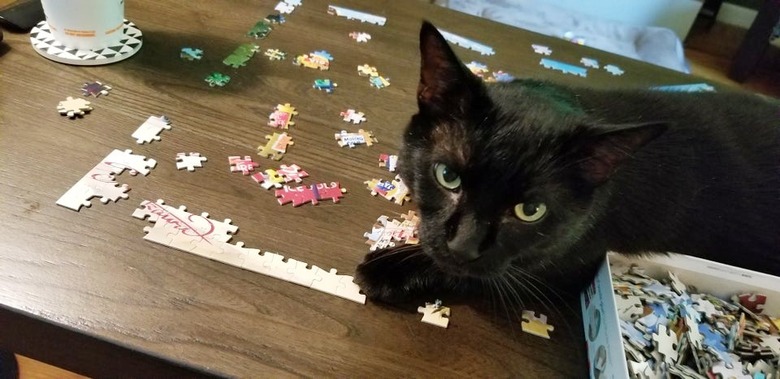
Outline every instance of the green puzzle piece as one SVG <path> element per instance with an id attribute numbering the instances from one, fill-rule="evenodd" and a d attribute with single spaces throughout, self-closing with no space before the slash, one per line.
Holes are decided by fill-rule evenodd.
<path id="1" fill-rule="evenodd" d="M 230 76 L 217 72 L 213 72 L 206 77 L 205 80 L 211 87 L 217 86 L 222 87 L 229 83 L 230 79 Z"/>
<path id="2" fill-rule="evenodd" d="M 261 49 L 258 45 L 248 43 L 240 45 L 236 48 L 232 54 L 245 56 L 249 58 L 254 57 L 252 56 Z"/>
<path id="3" fill-rule="evenodd" d="M 261 39 L 266 37 L 270 33 L 272 29 L 271 25 L 264 21 L 259 21 L 253 26 L 247 34 L 248 36 Z"/>
<path id="4" fill-rule="evenodd" d="M 242 67 L 246 65 L 246 64 L 251 58 L 244 55 L 240 55 L 233 53 L 223 60 L 223 63 L 234 68 Z"/>

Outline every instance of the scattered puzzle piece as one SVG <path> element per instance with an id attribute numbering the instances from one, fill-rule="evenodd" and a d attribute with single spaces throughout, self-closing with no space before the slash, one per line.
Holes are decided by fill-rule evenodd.
<path id="1" fill-rule="evenodd" d="M 240 172 L 244 175 L 248 175 L 258 167 L 259 163 L 253 161 L 250 156 L 244 156 L 243 158 L 239 156 L 229 156 L 228 158 L 231 172 Z"/>
<path id="2" fill-rule="evenodd" d="M 650 87 L 650 89 L 661 91 L 674 92 L 716 92 L 716 88 L 706 83 L 698 83 L 696 84 L 670 85 L 662 86 L 658 86 Z"/>
<path id="3" fill-rule="evenodd" d="M 435 303 L 425 303 L 425 307 L 418 307 L 417 312 L 423 315 L 421 322 L 422 322 L 437 326 L 444 328 L 448 327 L 450 312 L 450 308 L 442 306 L 440 300 L 436 300 Z"/>
<path id="4" fill-rule="evenodd" d="M 283 14 L 290 14 L 295 10 L 295 6 L 289 4 L 283 1 L 281 1 L 275 6 L 274 10 L 279 12 Z"/>
<path id="5" fill-rule="evenodd" d="M 287 149 L 287 147 L 294 144 L 291 137 L 286 133 L 275 133 L 272 135 L 267 135 L 265 138 L 269 141 L 263 146 L 259 146 L 257 150 L 257 154 L 263 157 L 275 160 L 281 160 Z"/>
<path id="6" fill-rule="evenodd" d="M 380 216 L 372 227 L 372 231 L 363 234 L 367 238 L 366 242 L 369 246 L 369 251 L 373 251 L 389 247 L 394 247 L 397 242 L 405 244 L 419 244 L 418 234 L 419 218 L 413 211 L 409 211 L 401 216 L 404 221 L 395 220 L 391 220 L 386 216 Z"/>
<path id="7" fill-rule="evenodd" d="M 359 112 L 353 109 L 347 109 L 346 111 L 340 112 L 340 115 L 345 122 L 350 122 L 354 124 L 359 124 L 362 122 L 366 121 L 365 115 L 363 112 Z"/>
<path id="8" fill-rule="evenodd" d="M 269 120 L 268 125 L 276 128 L 283 129 L 289 129 L 289 126 L 293 126 L 295 123 L 291 121 L 293 116 L 298 114 L 294 107 L 292 107 L 289 103 L 283 104 L 285 105 L 279 104 L 277 105 L 275 110 L 269 116 Z"/>
<path id="9" fill-rule="evenodd" d="M 380 195 L 388 200 L 394 201 L 396 204 L 401 205 L 406 201 L 410 201 L 409 189 L 398 174 L 392 182 L 378 179 L 374 179 L 364 182 L 367 186 L 373 196 Z"/>
<path id="10" fill-rule="evenodd" d="M 396 204 L 401 205 L 406 201 L 410 201 L 411 197 L 409 193 L 410 191 L 408 187 L 402 180 L 398 174 L 392 182 L 394 188 L 388 191 L 385 197 L 386 199 L 394 201 Z"/>
<path id="11" fill-rule="evenodd" d="M 535 53 L 547 56 L 551 55 L 553 51 L 547 46 L 536 44 L 532 44 L 531 46 Z"/>
<path id="12" fill-rule="evenodd" d="M 294 182 L 298 183 L 302 182 L 302 178 L 308 177 L 308 172 L 304 171 L 296 164 L 288 165 L 281 165 L 277 172 L 284 178 L 284 182 L 287 183 L 294 181 Z"/>
<path id="13" fill-rule="evenodd" d="M 151 116 L 131 134 L 131 137 L 135 138 L 138 144 L 150 143 L 153 141 L 159 141 L 160 137 L 159 134 L 164 130 L 171 130 L 170 120 L 165 115 L 157 117 L 155 116 Z"/>
<path id="14" fill-rule="evenodd" d="M 587 69 L 585 68 L 550 59 L 546 58 L 542 58 L 539 64 L 548 69 L 559 71 L 565 74 L 570 74 L 582 77 L 587 77 Z"/>
<path id="15" fill-rule="evenodd" d="M 740 304 L 752 312 L 758 314 L 762 312 L 767 299 L 765 295 L 750 293 L 746 294 L 742 294 L 737 297 Z"/>
<path id="16" fill-rule="evenodd" d="M 623 70 L 617 66 L 613 65 L 610 64 L 603 67 L 604 69 L 605 70 L 614 76 L 619 76 L 624 74 Z"/>
<path id="17" fill-rule="evenodd" d="M 349 37 L 359 43 L 366 43 L 371 39 L 371 35 L 367 33 L 363 32 L 351 32 L 350 34 L 349 32 Z"/>
<path id="18" fill-rule="evenodd" d="M 389 86 L 390 85 L 389 78 L 386 78 L 382 76 L 374 76 L 369 79 L 371 85 L 376 88 L 381 89 Z"/>
<path id="19" fill-rule="evenodd" d="M 189 61 L 201 60 L 203 53 L 202 49 L 187 47 L 183 47 L 180 52 L 180 58 Z"/>
<path id="20" fill-rule="evenodd" d="M 251 176 L 254 181 L 261 185 L 261 187 L 267 190 L 273 187 L 276 188 L 281 188 L 285 182 L 284 178 L 279 175 L 276 170 L 272 169 L 267 169 L 263 172 L 256 173 Z"/>
<path id="21" fill-rule="evenodd" d="M 506 73 L 502 71 L 497 71 L 492 73 L 492 80 L 490 79 L 486 79 L 486 81 L 503 82 L 510 82 L 515 80 L 516 78 L 512 75 L 508 73 Z"/>
<path id="22" fill-rule="evenodd" d="M 338 83 L 334 83 L 329 79 L 315 79 L 314 81 L 313 88 L 315 88 L 319 90 L 324 91 L 329 94 L 333 92 L 338 85 L 336 84 Z"/>
<path id="23" fill-rule="evenodd" d="M 391 172 L 395 172 L 397 164 L 398 159 L 398 155 L 384 154 L 379 154 L 379 167 L 383 167 L 387 168 Z"/>
<path id="24" fill-rule="evenodd" d="M 278 14 L 270 14 L 266 16 L 264 20 L 269 23 L 272 24 L 282 24 L 286 22 L 286 20 L 284 16 L 280 14 L 276 13 Z"/>
<path id="25" fill-rule="evenodd" d="M 259 51 L 259 46 L 252 44 L 242 44 L 237 47 L 230 55 L 223 60 L 223 64 L 235 68 L 237 68 L 245 66 L 249 60 L 253 57 L 256 52 Z"/>
<path id="26" fill-rule="evenodd" d="M 179 170 L 186 168 L 190 172 L 194 171 L 196 167 L 203 167 L 201 162 L 207 161 L 207 158 L 200 155 L 201 154 L 196 152 L 192 152 L 188 154 L 184 153 L 177 153 L 177 161 L 176 165 Z"/>
<path id="27" fill-rule="evenodd" d="M 293 188 L 285 185 L 282 190 L 275 190 L 275 195 L 278 199 L 279 205 L 284 205 L 291 202 L 294 207 L 307 203 L 318 204 L 319 200 L 330 199 L 337 204 L 346 192 L 346 188 L 341 188 L 338 182 L 333 182 L 329 185 L 325 183 L 320 183 L 307 186 L 301 186 Z"/>
<path id="28" fill-rule="evenodd" d="M 81 88 L 84 96 L 90 96 L 98 97 L 101 95 L 108 95 L 112 87 L 105 85 L 98 81 L 93 82 L 88 82 L 84 84 Z"/>
<path id="29" fill-rule="evenodd" d="M 269 23 L 264 20 L 259 21 L 247 32 L 247 36 L 252 37 L 256 39 L 262 39 L 266 37 L 272 31 L 272 27 Z M 283 13 L 288 13 L 286 12 L 280 12 Z"/>
<path id="30" fill-rule="evenodd" d="M 379 75 L 377 70 L 376 67 L 371 66 L 368 64 L 365 64 L 357 66 L 357 71 L 359 76 L 368 77 L 374 77 Z"/>
<path id="31" fill-rule="evenodd" d="M 592 68 L 597 69 L 601 68 L 600 67 L 599 63 L 597 60 L 590 58 L 582 57 L 584 58 L 581 58 L 580 62 L 583 66 Z"/>
<path id="32" fill-rule="evenodd" d="M 488 46 L 466 38 L 444 30 L 438 29 L 442 36 L 449 42 L 458 46 L 478 52 L 482 55 L 494 55 L 495 53 L 492 47 Z"/>
<path id="33" fill-rule="evenodd" d="M 488 66 L 484 64 L 479 62 L 473 61 L 465 65 L 474 75 L 484 79 L 485 75 L 489 72 Z"/>
<path id="34" fill-rule="evenodd" d="M 67 115 L 70 119 L 83 116 L 86 112 L 90 112 L 93 108 L 89 105 L 92 103 L 81 98 L 75 98 L 68 96 L 65 101 L 60 101 L 57 107 L 58 112 L 62 115 Z"/>
<path id="35" fill-rule="evenodd" d="M 357 145 L 364 144 L 371 147 L 374 143 L 378 143 L 378 141 L 373 135 L 372 131 L 366 131 L 361 129 L 356 133 L 350 133 L 343 130 L 339 133 L 334 134 L 335 139 L 338 141 L 339 146 L 343 147 L 346 146 L 353 148 Z"/>
<path id="36" fill-rule="evenodd" d="M 263 54 L 269 58 L 269 60 L 282 60 L 286 59 L 287 54 L 284 52 L 278 49 L 267 49 Z"/>
<path id="37" fill-rule="evenodd" d="M 329 70 L 330 63 L 333 59 L 332 55 L 326 51 L 320 50 L 307 54 L 299 55 L 293 59 L 293 64 L 297 66 L 301 66 L 314 69 L 325 70 Z"/>
<path id="38" fill-rule="evenodd" d="M 350 20 L 357 20 L 381 26 L 384 26 L 386 19 L 385 17 L 379 16 L 342 7 L 329 5 L 327 9 L 327 14 L 335 16 L 344 17 Z"/>
<path id="39" fill-rule="evenodd" d="M 367 186 L 373 196 L 380 195 L 383 197 L 386 197 L 389 191 L 395 188 L 392 182 L 379 179 L 372 179 L 364 182 Z"/>
<path id="40" fill-rule="evenodd" d="M 550 339 L 549 332 L 555 330 L 553 326 L 547 324 L 547 316 L 542 314 L 538 318 L 533 311 L 524 310 L 522 313 L 522 318 L 523 320 L 521 324 L 522 330 L 527 333 L 543 338 Z"/>
<path id="41" fill-rule="evenodd" d="M 129 197 L 126 193 L 130 188 L 126 185 L 118 185 L 115 180 L 115 176 L 121 173 L 127 168 L 132 176 L 140 172 L 146 176 L 157 163 L 154 159 L 148 159 L 144 156 L 133 154 L 131 150 L 114 150 L 85 175 L 72 187 L 55 202 L 59 205 L 77 211 L 83 206 L 91 207 L 90 198 L 99 197 L 104 204 L 110 201 L 116 201 Z"/>
<path id="42" fill-rule="evenodd" d="M 217 86 L 222 87 L 228 84 L 231 80 L 230 76 L 217 72 L 213 72 L 206 77 L 205 80 L 209 85 L 211 87 Z"/>

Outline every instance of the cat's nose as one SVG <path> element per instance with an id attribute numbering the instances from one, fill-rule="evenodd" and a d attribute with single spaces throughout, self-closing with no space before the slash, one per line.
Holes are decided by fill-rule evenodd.
<path id="1" fill-rule="evenodd" d="M 481 247 L 488 231 L 488 226 L 476 220 L 473 214 L 464 214 L 457 220 L 451 220 L 452 224 L 458 225 L 453 230 L 454 233 L 451 233 L 447 242 L 447 246 L 452 259 L 459 263 L 464 263 L 473 261 L 477 259 L 481 256 Z"/>

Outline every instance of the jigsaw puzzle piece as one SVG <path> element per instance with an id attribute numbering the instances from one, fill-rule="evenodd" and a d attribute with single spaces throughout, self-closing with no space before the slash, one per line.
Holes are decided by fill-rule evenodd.
<path id="1" fill-rule="evenodd" d="M 171 130 L 170 120 L 164 115 L 159 117 L 151 116 L 138 128 L 133 132 L 131 136 L 136 139 L 138 144 L 149 143 L 160 140 L 159 134 L 163 130 Z"/>
<path id="2" fill-rule="evenodd" d="M 192 152 L 188 154 L 184 153 L 177 153 L 176 160 L 177 158 L 176 166 L 178 170 L 185 168 L 190 172 L 194 171 L 196 167 L 203 167 L 201 162 L 207 161 L 207 158 L 200 155 L 201 154 L 196 152 Z"/>
<path id="3" fill-rule="evenodd" d="M 417 312 L 423 314 L 421 321 L 422 322 L 426 323 L 444 328 L 448 327 L 450 312 L 450 308 L 442 306 L 438 300 L 436 303 L 426 303 L 424 307 L 418 307 Z"/>
<path id="4" fill-rule="evenodd" d="M 243 264 L 242 268 L 247 270 L 265 275 L 269 275 L 271 272 L 272 262 L 285 257 L 271 252 L 265 252 L 261 254 L 257 253 L 247 256 Z"/>
<path id="5" fill-rule="evenodd" d="M 90 102 L 80 98 L 75 98 L 68 96 L 65 101 L 60 101 L 57 106 L 58 112 L 62 115 L 66 115 L 70 118 L 82 117 L 85 113 L 89 112 L 94 109 L 90 106 Z"/>
<path id="6" fill-rule="evenodd" d="M 547 324 L 547 316 L 542 314 L 537 317 L 533 311 L 524 310 L 522 313 L 522 320 L 521 327 L 524 332 L 540 337 L 550 339 L 549 332 L 554 331 L 554 326 Z"/>
<path id="7" fill-rule="evenodd" d="M 106 168 L 115 174 L 119 174 L 123 172 L 124 169 L 129 169 L 131 175 L 135 175 L 140 172 L 143 175 L 148 175 L 153 168 L 156 167 L 157 161 L 150 158 L 148 159 L 142 155 L 132 154 L 132 150 L 128 149 L 123 151 L 115 149 L 111 152 L 101 161 L 102 167 Z"/>
<path id="8" fill-rule="evenodd" d="M 264 173 L 257 173 L 252 175 L 252 179 L 256 182 L 261 185 L 261 187 L 267 190 L 273 187 L 276 188 L 281 188 L 285 180 L 276 170 L 270 169 L 266 169 Z"/>
<path id="9" fill-rule="evenodd" d="M 285 183 L 288 183 L 292 181 L 298 183 L 302 182 L 302 178 L 308 177 L 309 174 L 301 169 L 297 164 L 293 164 L 289 166 L 285 165 L 281 165 L 279 170 L 277 170 L 278 174 L 284 178 Z"/>
<path id="10" fill-rule="evenodd" d="M 228 158 L 231 172 L 240 172 L 244 175 L 248 175 L 258 167 L 259 163 L 253 161 L 250 156 L 244 156 L 243 158 L 239 156 L 229 156 Z"/>

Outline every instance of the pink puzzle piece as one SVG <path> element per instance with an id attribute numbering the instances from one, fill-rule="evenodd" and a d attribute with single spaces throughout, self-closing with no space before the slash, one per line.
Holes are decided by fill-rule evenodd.
<path id="1" fill-rule="evenodd" d="M 254 162 L 250 156 L 245 156 L 242 158 L 239 156 L 228 156 L 231 172 L 242 172 L 243 175 L 249 175 L 255 168 L 259 166 L 259 163 Z"/>
<path id="2" fill-rule="evenodd" d="M 281 188 L 283 183 L 285 183 L 285 179 L 281 176 L 279 174 L 277 170 L 267 169 L 263 172 L 259 172 L 252 175 L 251 177 L 266 190 L 270 189 L 272 187 Z"/>
<path id="3" fill-rule="evenodd" d="M 284 182 L 288 183 L 292 181 L 298 183 L 302 182 L 302 178 L 308 177 L 308 173 L 295 164 L 289 166 L 285 165 L 281 165 L 279 169 L 275 171 L 284 178 Z"/>
<path id="4" fill-rule="evenodd" d="M 346 188 L 341 188 L 338 182 L 333 182 L 329 184 L 322 183 L 306 186 L 301 186 L 293 188 L 285 186 L 280 190 L 275 190 L 275 195 L 278 199 L 280 205 L 291 203 L 296 207 L 309 202 L 316 206 L 319 202 L 319 200 L 330 199 L 337 204 L 346 192 Z"/>

